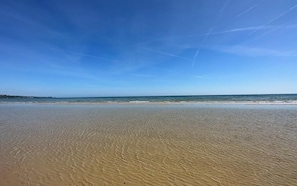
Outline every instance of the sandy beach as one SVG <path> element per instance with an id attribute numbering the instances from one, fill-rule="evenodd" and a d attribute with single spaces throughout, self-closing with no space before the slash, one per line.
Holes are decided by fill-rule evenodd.
<path id="1" fill-rule="evenodd" d="M 297 185 L 297 107 L 285 105 L 157 105 L 85 105 L 1 104 L 0 109 L 0 185 L 6 186 L 31 185 L 197 185 Z"/>

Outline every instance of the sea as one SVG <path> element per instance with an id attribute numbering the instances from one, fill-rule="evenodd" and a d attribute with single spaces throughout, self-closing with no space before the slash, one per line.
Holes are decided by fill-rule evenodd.
<path id="1" fill-rule="evenodd" d="M 255 94 L 251 95 L 197 95 L 175 96 L 137 96 L 115 97 L 59 97 L 18 97 L 0 98 L 0 103 L 53 103 L 68 104 L 66 103 L 75 104 L 138 104 L 147 104 L 151 103 L 164 104 L 282 104 L 297 105 L 297 94 Z"/>

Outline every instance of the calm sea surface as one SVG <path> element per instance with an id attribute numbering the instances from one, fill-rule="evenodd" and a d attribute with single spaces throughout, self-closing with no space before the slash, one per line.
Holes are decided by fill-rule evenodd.
<path id="1" fill-rule="evenodd" d="M 226 104 L 233 103 L 260 104 L 297 104 L 297 94 L 271 94 L 267 95 L 217 95 L 195 96 L 152 96 L 130 97 L 88 97 L 66 98 L 0 98 L 0 103 L 9 103 L 13 102 L 26 103 L 228 103 Z"/>

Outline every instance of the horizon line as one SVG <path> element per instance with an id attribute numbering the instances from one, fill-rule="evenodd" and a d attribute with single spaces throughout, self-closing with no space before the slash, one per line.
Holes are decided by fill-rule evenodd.
<path id="1" fill-rule="evenodd" d="M 170 94 L 162 95 L 140 95 L 118 96 L 60 96 L 62 97 L 56 96 L 35 96 L 19 95 L 1 94 L 0 95 L 0 99 L 2 95 L 3 96 L 10 97 L 29 98 L 51 98 L 49 99 L 55 98 L 59 99 L 72 98 L 119 98 L 124 97 L 122 98 L 129 97 L 127 98 L 132 97 L 178 97 L 197 96 L 248 96 L 267 95 L 297 95 L 297 93 L 259 93 L 261 94 L 253 93 L 247 93 L 245 94 L 184 94 L 168 95 Z"/>

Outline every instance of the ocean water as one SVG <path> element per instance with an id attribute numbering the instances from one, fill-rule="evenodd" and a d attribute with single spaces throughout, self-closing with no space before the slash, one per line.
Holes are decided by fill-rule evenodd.
<path id="1" fill-rule="evenodd" d="M 77 103 L 75 104 L 84 103 L 120 103 L 138 104 L 145 103 L 172 103 L 176 104 L 183 103 L 197 103 L 210 104 L 214 103 L 233 104 L 239 103 L 240 104 L 297 104 L 297 94 L 268 94 L 264 95 L 215 95 L 183 96 L 149 96 L 127 97 L 84 97 L 62 98 L 0 98 L 0 103 Z"/>
<path id="2" fill-rule="evenodd" d="M 27 185 L 85 185 L 135 185 L 208 185 L 212 186 L 223 185 L 259 185 L 263 186 L 280 185 L 297 185 L 297 107 L 293 105 L 223 105 L 169 104 L 134 104 L 130 105 L 124 104 L 0 104 L 0 185 L 6 186 Z"/>

